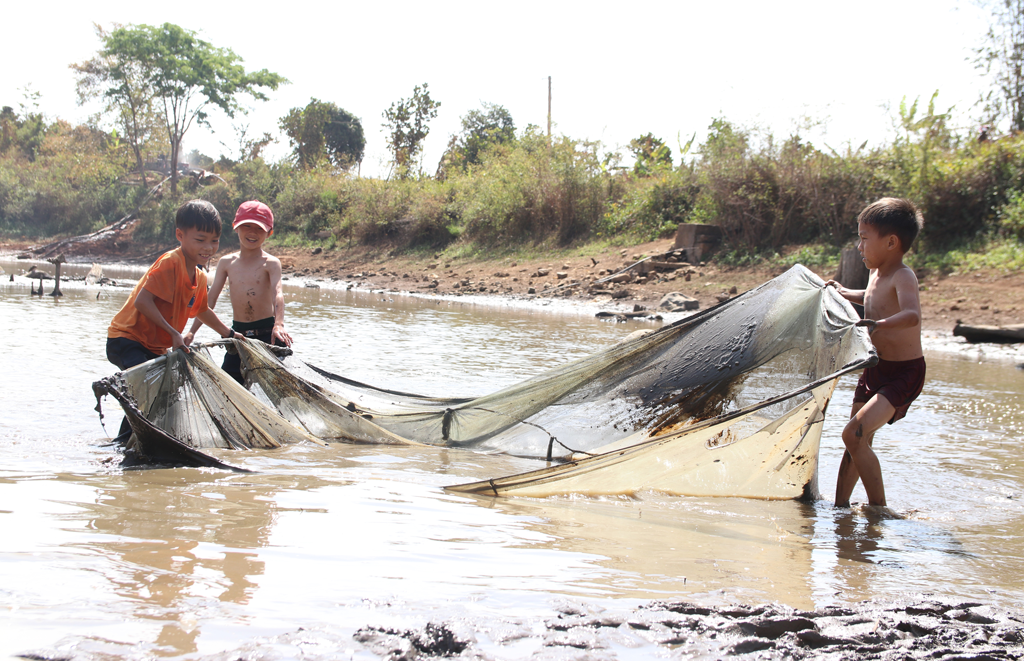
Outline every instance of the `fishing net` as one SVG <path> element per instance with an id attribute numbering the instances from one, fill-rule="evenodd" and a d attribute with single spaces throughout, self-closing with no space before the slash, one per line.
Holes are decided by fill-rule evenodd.
<path id="1" fill-rule="evenodd" d="M 838 377 L 877 360 L 865 330 L 853 326 L 858 317 L 850 305 L 806 268 L 797 265 L 784 274 L 718 306 L 647 333 L 643 333 L 499 391 L 476 398 L 430 397 L 380 388 L 348 379 L 290 356 L 280 359 L 263 343 L 232 340 L 225 343 L 240 354 L 246 389 L 218 369 L 204 349 L 173 353 L 93 384 L 98 396 L 108 392 L 118 398 L 132 423 L 134 444 L 146 455 L 151 444 L 166 444 L 164 437 L 152 438 L 139 416 L 187 448 L 274 448 L 282 443 L 328 441 L 415 444 L 456 447 L 567 462 L 532 473 L 450 488 L 493 494 L 631 493 L 644 488 L 678 493 L 786 498 L 816 495 L 817 450 L 824 413 Z"/>

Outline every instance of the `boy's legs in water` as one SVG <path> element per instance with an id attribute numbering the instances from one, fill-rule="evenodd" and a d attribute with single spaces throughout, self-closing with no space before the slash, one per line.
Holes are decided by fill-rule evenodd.
<path id="1" fill-rule="evenodd" d="M 157 357 L 157 354 L 152 353 L 140 343 L 124 338 L 107 338 L 106 353 L 108 360 L 122 371 L 127 370 Z M 117 436 L 113 439 L 122 444 L 127 443 L 132 431 L 126 415 L 122 421 Z"/>
<path id="2" fill-rule="evenodd" d="M 848 507 L 851 494 L 859 478 L 863 483 L 871 506 L 886 506 L 883 480 L 879 461 L 872 448 L 874 433 L 892 419 L 895 409 L 885 396 L 876 394 L 866 403 L 854 402 L 851 412 L 851 419 L 843 430 L 842 437 L 846 447 L 839 470 L 837 480 L 835 506 L 840 507 Z"/>

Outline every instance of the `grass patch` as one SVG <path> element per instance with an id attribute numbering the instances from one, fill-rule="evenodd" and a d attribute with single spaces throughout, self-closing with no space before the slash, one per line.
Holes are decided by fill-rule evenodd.
<path id="1" fill-rule="evenodd" d="M 827 244 L 814 244 L 799 247 L 795 250 L 789 251 L 783 256 L 776 256 L 772 258 L 773 264 L 790 267 L 796 264 L 801 264 L 809 267 L 813 266 L 828 269 L 834 269 L 838 267 L 841 249 L 835 246 Z"/>
<path id="2" fill-rule="evenodd" d="M 945 274 L 951 274 L 983 270 L 994 270 L 1010 273 L 1024 269 L 1024 245 L 1018 240 L 1010 238 L 981 239 L 964 248 L 923 254 L 915 253 L 907 257 L 907 264 L 916 269 L 935 270 Z"/>
<path id="3" fill-rule="evenodd" d="M 335 242 L 333 237 L 327 239 L 323 239 L 308 238 L 300 233 L 287 233 L 289 234 L 275 235 L 268 238 L 265 245 L 272 252 L 273 247 L 302 248 L 306 248 L 313 249 L 317 247 L 326 248 L 333 247 Z"/>

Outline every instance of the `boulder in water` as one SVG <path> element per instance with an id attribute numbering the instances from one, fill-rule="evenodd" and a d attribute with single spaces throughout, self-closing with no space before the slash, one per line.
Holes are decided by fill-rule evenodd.
<path id="1" fill-rule="evenodd" d="M 699 301 L 680 292 L 670 292 L 663 297 L 658 305 L 658 310 L 664 310 L 668 312 L 675 312 L 695 310 L 699 309 Z"/>

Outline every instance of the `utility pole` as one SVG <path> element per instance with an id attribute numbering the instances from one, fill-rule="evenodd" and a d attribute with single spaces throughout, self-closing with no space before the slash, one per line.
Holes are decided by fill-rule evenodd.
<path id="1" fill-rule="evenodd" d="M 548 76 L 548 103 L 547 126 L 547 134 L 550 144 L 551 132 L 551 117 L 552 95 L 551 80 L 551 76 Z"/>

